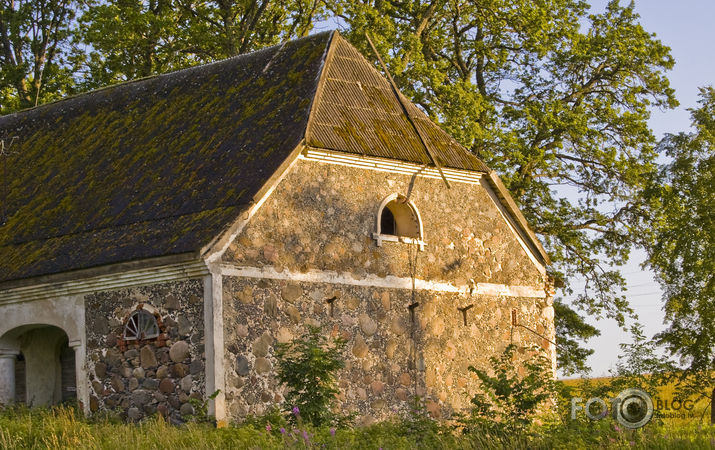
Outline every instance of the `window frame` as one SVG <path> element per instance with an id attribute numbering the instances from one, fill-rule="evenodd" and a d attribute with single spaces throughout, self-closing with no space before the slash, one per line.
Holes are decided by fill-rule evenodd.
<path id="1" fill-rule="evenodd" d="M 141 342 L 156 339 L 162 334 L 161 326 L 155 314 L 143 308 L 137 308 L 129 314 L 124 324 L 122 332 L 122 340 L 126 342 Z M 139 317 L 141 316 L 149 316 L 153 321 L 153 325 L 156 330 L 156 335 L 145 336 L 141 336 L 142 331 L 138 328 L 141 324 Z M 127 334 L 130 324 L 134 322 L 136 323 L 136 329 L 137 335 L 133 337 L 128 336 Z M 136 318 L 136 321 L 133 320 Z"/>
<path id="2" fill-rule="evenodd" d="M 424 232 L 422 219 L 418 209 L 413 202 L 402 195 L 401 194 L 393 193 L 384 198 L 377 210 L 375 225 L 375 231 L 372 236 L 376 241 L 377 246 L 382 246 L 383 241 L 392 242 L 399 242 L 411 244 L 417 244 L 420 251 L 423 251 L 426 244 L 424 237 Z M 406 199 L 405 203 L 412 211 L 418 223 L 419 230 L 418 233 L 419 237 L 415 238 L 382 233 L 381 228 L 381 221 L 384 208 L 391 202 L 398 199 L 398 198 L 402 197 Z"/>

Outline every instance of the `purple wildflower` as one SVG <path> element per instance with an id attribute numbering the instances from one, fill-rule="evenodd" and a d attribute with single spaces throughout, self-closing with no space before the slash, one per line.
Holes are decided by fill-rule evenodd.
<path id="1" fill-rule="evenodd" d="M 265 426 L 267 432 L 270 432 L 272 428 L 270 424 L 267 424 L 266 427 Z"/>
<path id="2" fill-rule="evenodd" d="M 614 424 L 614 427 L 615 431 L 620 432 L 621 432 L 621 428 Z"/>
<path id="3" fill-rule="evenodd" d="M 292 412 L 294 415 L 298 415 L 300 412 L 299 408 L 296 405 L 294 408 L 293 406 Z"/>
<path id="4" fill-rule="evenodd" d="M 281 434 L 285 434 L 286 433 L 286 429 L 282 427 L 281 427 L 279 431 L 280 431 Z"/>
<path id="5" fill-rule="evenodd" d="M 309 440 L 309 436 L 307 431 L 303 431 L 303 437 L 306 441 Z"/>
<path id="6" fill-rule="evenodd" d="M 334 428 L 330 428 L 330 432 L 331 436 L 333 436 L 334 437 L 336 433 L 336 429 Z"/>

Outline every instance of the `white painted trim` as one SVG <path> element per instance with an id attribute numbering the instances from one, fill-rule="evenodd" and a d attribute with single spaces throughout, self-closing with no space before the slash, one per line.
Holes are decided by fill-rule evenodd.
<path id="1" fill-rule="evenodd" d="M 517 227 L 513 222 L 505 208 L 494 191 L 488 183 L 481 183 L 481 184 L 497 208 L 500 214 L 519 243 L 525 252 L 542 276 L 546 277 L 546 268 L 539 260 L 537 256 L 523 238 Z"/>
<path id="2" fill-rule="evenodd" d="M 84 339 L 71 341 L 68 346 L 73 349 L 75 353 L 75 365 L 76 389 L 77 400 L 81 406 L 84 414 L 89 416 L 90 412 L 90 382 L 86 367 L 86 329 L 84 332 Z M 82 308 L 82 317 L 77 317 L 77 320 L 82 320 L 83 325 L 85 322 L 85 308 Z"/>
<path id="3" fill-rule="evenodd" d="M 295 272 L 284 269 L 279 273 L 273 266 L 258 267 L 242 266 L 223 262 L 221 266 L 221 275 L 228 276 L 255 278 L 262 278 L 291 281 L 327 283 L 371 287 L 401 289 L 412 289 L 412 279 L 408 277 L 398 277 L 390 275 L 383 277 L 371 274 L 358 277 L 348 272 L 342 272 L 315 270 L 304 272 Z M 448 282 L 423 280 L 418 278 L 415 281 L 415 289 L 441 292 L 456 293 L 466 295 L 480 295 L 513 297 L 546 298 L 546 293 L 543 288 L 517 285 L 512 286 L 499 284 L 485 283 L 477 283 L 471 286 L 465 285 L 458 286 Z"/>
<path id="4" fill-rule="evenodd" d="M 320 150 L 313 148 L 308 148 L 298 157 L 301 159 L 315 161 L 324 163 L 340 165 L 386 172 L 420 176 L 425 178 L 442 179 L 438 170 L 428 166 L 394 160 L 390 159 L 365 156 L 351 154 L 326 150 Z M 460 182 L 470 184 L 478 184 L 482 174 L 478 172 L 446 168 L 441 168 L 448 181 Z"/>
<path id="5" fill-rule="evenodd" d="M 419 239 L 410 238 L 408 237 L 391 235 L 378 233 L 373 233 L 371 237 L 377 241 L 377 246 L 381 246 L 383 241 L 394 242 L 401 242 L 411 244 L 419 244 L 419 251 L 424 251 L 424 248 L 427 244 L 423 241 Z"/>
<path id="6" fill-rule="evenodd" d="M 45 283 L 0 291 L 0 305 L 45 299 L 125 288 L 200 277 L 204 276 L 208 271 L 205 263 L 201 261 L 177 264 L 133 270 L 107 275 L 97 276 L 76 280 L 52 283 Z"/>
<path id="7" fill-rule="evenodd" d="M 211 247 L 202 252 L 208 265 L 220 260 L 231 244 L 242 231 L 255 214 L 261 207 L 295 165 L 299 158 L 294 158 L 283 172 L 270 186 L 262 197 L 255 203 L 251 207 L 247 212 L 242 213 L 243 218 L 237 220 L 231 227 L 232 231 L 221 247 L 212 251 Z M 207 251 L 211 253 L 205 254 Z"/>
<path id="8" fill-rule="evenodd" d="M 225 387 L 224 356 L 223 304 L 223 298 L 222 276 L 220 268 L 214 267 L 210 274 L 204 277 L 204 319 L 205 341 L 206 377 L 206 390 L 205 395 L 208 402 L 208 413 L 215 418 L 217 426 L 222 427 L 226 425 Z M 214 399 L 209 398 L 215 391 L 220 391 Z"/>

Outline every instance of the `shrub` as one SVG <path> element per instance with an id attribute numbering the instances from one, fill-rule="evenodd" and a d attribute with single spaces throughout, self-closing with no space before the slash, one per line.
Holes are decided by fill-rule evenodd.
<path id="1" fill-rule="evenodd" d="M 475 395 L 471 398 L 472 409 L 468 415 L 459 417 L 458 422 L 465 432 L 472 432 L 476 429 L 512 432 L 525 431 L 539 411 L 540 407 L 548 401 L 554 401 L 556 397 L 556 389 L 551 368 L 551 361 L 545 357 L 539 348 L 533 347 L 519 349 L 511 343 L 500 356 L 489 358 L 495 376 L 491 376 L 485 371 L 469 366 L 468 370 L 476 374 L 480 381 L 483 392 Z M 515 354 L 517 350 L 533 354 L 521 363 L 525 371 L 523 376 L 519 375 Z"/>
<path id="2" fill-rule="evenodd" d="M 276 345 L 276 357 L 278 362 L 277 371 L 278 379 L 288 386 L 285 407 L 292 422 L 296 423 L 302 420 L 316 426 L 331 424 L 337 422 L 338 416 L 331 412 L 331 407 L 337 393 L 336 372 L 344 367 L 343 352 L 346 342 L 339 338 L 330 340 L 322 334 L 320 328 L 307 325 L 307 331 L 300 337 L 289 343 Z"/>

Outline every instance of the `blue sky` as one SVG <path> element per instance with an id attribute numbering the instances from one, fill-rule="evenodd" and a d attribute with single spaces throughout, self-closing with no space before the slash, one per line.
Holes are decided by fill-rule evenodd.
<path id="1" fill-rule="evenodd" d="M 640 0 L 635 2 L 636 10 L 641 17 L 640 21 L 646 31 L 656 34 L 657 38 L 670 47 L 676 62 L 674 69 L 667 74 L 680 105 L 679 109 L 666 111 L 653 110 L 650 123 L 658 139 L 666 133 L 674 133 L 690 130 L 690 115 L 686 108 L 697 107 L 698 87 L 715 84 L 715 0 L 681 0 L 677 2 L 661 0 Z M 651 273 L 640 270 L 639 265 L 643 258 L 643 253 L 635 252 L 631 262 L 623 268 L 629 287 L 627 295 L 649 337 L 664 329 L 661 292 Z M 601 331 L 602 335 L 589 341 L 589 346 L 596 350 L 589 360 L 593 376 L 608 375 L 608 370 L 614 367 L 620 352 L 619 343 L 629 341 L 629 336 L 610 321 L 603 320 L 598 322 L 592 321 Z M 604 11 L 608 0 L 590 0 L 594 12 Z"/>

